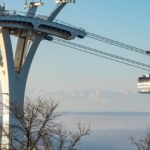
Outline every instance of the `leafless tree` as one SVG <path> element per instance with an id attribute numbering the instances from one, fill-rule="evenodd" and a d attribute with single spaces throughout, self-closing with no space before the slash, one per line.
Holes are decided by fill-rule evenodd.
<path id="1" fill-rule="evenodd" d="M 130 137 L 130 139 L 133 145 L 134 144 L 136 146 L 137 150 L 150 150 L 150 131 L 148 132 L 147 132 L 145 137 L 144 138 L 139 140 L 134 140 L 136 139 L 132 137 L 131 139 Z"/>
<path id="2" fill-rule="evenodd" d="M 82 127 L 80 123 L 79 122 L 77 130 L 78 131 L 74 132 L 68 130 L 60 123 L 58 118 L 62 115 L 60 113 L 56 112 L 56 108 L 58 107 L 58 103 L 54 103 L 53 99 L 50 102 L 41 100 L 42 99 L 38 98 L 39 99 L 33 102 L 29 100 L 25 101 L 24 111 L 20 111 L 22 110 L 15 104 L 11 104 L 10 111 L 15 123 L 10 127 L 10 133 L 8 134 L 6 130 L 2 125 L 2 122 L 0 122 L 0 130 L 3 136 L 7 136 L 11 142 L 10 143 L 10 149 L 13 150 L 77 150 L 82 137 L 86 136 L 90 134 L 90 127 Z M 20 137 L 20 136 L 24 135 L 24 138 Z"/>

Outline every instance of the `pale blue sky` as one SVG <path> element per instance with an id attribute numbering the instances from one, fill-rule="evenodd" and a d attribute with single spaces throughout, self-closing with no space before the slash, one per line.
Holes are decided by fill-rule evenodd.
<path id="1" fill-rule="evenodd" d="M 57 91 L 84 91 L 88 89 L 93 89 L 101 91 L 110 91 L 108 92 L 104 92 L 102 99 L 104 100 L 98 105 L 89 100 L 83 102 L 75 101 L 71 100 L 62 108 L 67 110 L 82 111 L 82 106 L 87 105 L 87 110 L 85 107 L 84 111 L 150 111 L 150 96 L 146 95 L 139 95 L 136 91 L 137 78 L 143 74 L 148 72 L 121 64 L 120 64 L 80 52 L 64 47 L 59 46 L 47 41 L 42 41 L 34 59 L 28 81 L 27 88 L 41 88 L 48 92 Z M 149 10 L 150 0 L 77 0 L 75 5 L 73 4 L 69 4 L 65 7 L 57 18 L 58 19 L 83 28 L 87 31 L 108 37 L 143 49 L 150 50 L 150 8 Z M 150 58 L 132 53 L 122 49 L 97 42 L 85 38 L 81 40 L 75 40 L 75 42 L 93 47 L 133 59 L 142 61 L 150 65 Z M 6 5 L 6 9 L 15 9 L 19 11 L 25 11 L 23 8 L 24 0 L 5 0 Z M 53 0 L 42 0 L 45 4 L 43 7 L 39 8 L 38 14 L 48 15 L 54 6 Z M 123 98 L 125 101 L 120 101 L 121 96 L 116 96 L 116 91 L 123 94 L 127 91 L 132 91 L 132 93 L 128 92 L 127 100 Z M 76 104 L 81 106 L 80 109 L 72 107 Z M 114 91 L 114 95 L 110 92 Z M 138 99 L 136 103 L 136 98 Z"/>

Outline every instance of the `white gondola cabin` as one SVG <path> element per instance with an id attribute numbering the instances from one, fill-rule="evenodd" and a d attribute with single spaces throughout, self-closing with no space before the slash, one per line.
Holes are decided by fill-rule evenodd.
<path id="1" fill-rule="evenodd" d="M 137 85 L 139 94 L 140 93 L 150 93 L 150 74 L 145 74 L 147 75 L 143 75 L 143 76 L 138 78 L 138 84 Z"/>

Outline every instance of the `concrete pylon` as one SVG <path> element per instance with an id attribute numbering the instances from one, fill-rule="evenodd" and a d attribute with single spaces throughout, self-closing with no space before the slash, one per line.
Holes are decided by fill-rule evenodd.
<path id="1" fill-rule="evenodd" d="M 19 105 L 20 110 L 21 108 L 23 112 L 24 99 L 24 95 L 26 84 L 26 82 L 30 67 L 35 53 L 42 38 L 43 37 L 41 37 L 37 35 L 33 41 L 29 50 L 26 56 L 21 58 L 21 53 L 23 57 L 23 55 L 28 50 L 23 47 L 16 48 L 17 55 L 16 53 L 15 59 L 13 59 L 13 54 L 12 45 L 10 37 L 9 30 L 1 27 L 0 32 L 0 43 L 1 55 L 0 74 L 0 78 L 2 90 L 3 115 L 2 118 L 3 127 L 9 136 L 9 132 L 12 124 L 13 125 L 14 124 L 13 119 L 10 114 L 9 106 L 10 108 L 11 104 Z M 4 147 L 9 150 L 9 142 L 10 142 L 7 136 L 2 136 L 1 143 L 2 141 L 2 147 Z M 20 38 L 18 38 L 18 41 L 20 41 Z M 26 45 L 28 41 L 26 41 L 25 44 Z"/>

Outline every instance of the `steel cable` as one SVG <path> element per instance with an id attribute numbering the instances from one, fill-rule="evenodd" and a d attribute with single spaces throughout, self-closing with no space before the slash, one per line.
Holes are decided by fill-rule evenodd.
<path id="1" fill-rule="evenodd" d="M 124 64 L 134 67 L 139 68 L 143 70 L 150 71 L 150 65 L 145 64 L 140 62 L 129 59 L 123 57 L 108 53 L 95 49 L 85 46 L 75 43 L 60 39 L 61 38 L 54 38 L 53 42 L 58 44 L 61 45 L 65 46 L 81 51 L 94 55 L 107 59 L 109 59 L 109 60 Z"/>
<path id="2" fill-rule="evenodd" d="M 128 50 L 136 52 L 142 54 L 149 56 L 150 56 L 150 51 L 145 50 L 132 46 L 129 45 L 124 43 L 113 40 L 109 38 L 107 38 L 103 36 L 97 35 L 93 33 L 87 32 L 87 37 L 91 38 L 92 39 L 107 43 L 108 44 L 109 44 L 123 48 Z"/>

